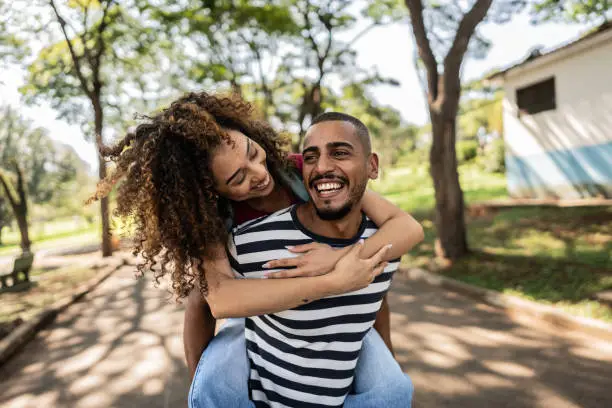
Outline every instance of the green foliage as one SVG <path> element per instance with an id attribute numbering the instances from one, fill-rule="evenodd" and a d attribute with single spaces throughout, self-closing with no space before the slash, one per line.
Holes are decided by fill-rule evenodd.
<path id="1" fill-rule="evenodd" d="M 75 180 L 78 172 L 85 173 L 85 167 L 72 148 L 52 141 L 45 129 L 39 128 L 33 128 L 31 124 L 18 116 L 10 107 L 6 107 L 3 112 L 0 123 L 0 160 L 0 167 L 8 166 L 11 161 L 17 160 L 24 173 L 26 190 L 30 201 L 36 204 L 48 203 L 60 197 L 65 186 Z M 10 172 L 11 168 L 4 168 Z"/>
<path id="2" fill-rule="evenodd" d="M 456 143 L 456 149 L 457 159 L 460 164 L 465 163 L 471 161 L 476 158 L 478 151 L 479 146 L 477 141 L 473 140 L 461 140 Z"/>
<path id="3" fill-rule="evenodd" d="M 58 111 L 60 117 L 83 127 L 86 138 L 92 140 L 94 116 L 91 110 L 95 100 L 99 100 L 102 107 L 103 123 L 125 126 L 138 110 L 151 107 L 156 101 L 174 91 L 167 79 L 170 74 L 159 67 L 166 52 L 172 45 L 155 24 L 150 24 L 149 12 L 145 2 L 138 0 L 117 2 L 113 0 L 62 0 L 41 2 L 34 7 L 28 7 L 31 2 L 23 0 L 15 0 L 7 11 L 12 23 L 8 28 L 8 35 L 18 36 L 23 44 L 30 45 L 36 53 L 28 58 L 26 83 L 21 89 L 27 103 L 49 102 L 52 107 Z"/>
<path id="4" fill-rule="evenodd" d="M 601 23 L 608 20 L 612 15 L 612 2 L 608 0 L 531 0 L 531 9 L 532 17 L 535 23 L 546 21 L 581 23 Z"/>

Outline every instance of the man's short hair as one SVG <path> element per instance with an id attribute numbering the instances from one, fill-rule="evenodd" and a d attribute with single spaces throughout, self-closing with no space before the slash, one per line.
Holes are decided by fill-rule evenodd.
<path id="1" fill-rule="evenodd" d="M 320 114 L 314 118 L 310 126 L 312 126 L 318 123 L 332 121 L 340 121 L 350 123 L 355 128 L 355 132 L 362 144 L 367 155 L 371 154 L 371 143 L 369 131 L 366 125 L 362 121 L 351 115 L 339 112 L 325 112 Z"/>

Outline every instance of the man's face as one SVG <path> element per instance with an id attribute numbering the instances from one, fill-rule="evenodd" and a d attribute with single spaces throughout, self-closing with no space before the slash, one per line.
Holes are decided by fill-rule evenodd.
<path id="1" fill-rule="evenodd" d="M 369 179 L 375 179 L 378 174 L 378 157 L 374 154 L 367 154 L 352 124 L 342 121 L 327 121 L 316 124 L 310 128 L 306 134 L 303 152 L 304 161 L 303 172 L 304 182 L 312 202 L 320 218 L 326 220 L 337 220 L 343 218 L 354 208 L 360 208 L 359 203 L 365 191 Z"/>

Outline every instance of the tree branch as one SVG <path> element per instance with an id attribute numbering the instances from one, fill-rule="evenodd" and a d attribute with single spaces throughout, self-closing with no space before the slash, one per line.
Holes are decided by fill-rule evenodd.
<path id="1" fill-rule="evenodd" d="M 99 73 L 100 61 L 105 49 L 105 42 L 102 37 L 105 30 L 108 25 L 107 17 L 109 9 L 114 2 L 113 0 L 108 0 L 105 5 L 101 19 L 100 24 L 97 31 L 97 51 L 92 62 L 92 69 L 94 76 L 99 83 L 99 78 L 97 78 Z"/>
<path id="2" fill-rule="evenodd" d="M 427 72 L 428 96 L 428 101 L 431 105 L 438 97 L 438 76 L 439 78 L 437 63 L 436 59 L 431 48 L 424 23 L 422 0 L 404 0 L 410 12 L 410 17 L 413 31 L 419 54 L 425 66 Z"/>
<path id="3" fill-rule="evenodd" d="M 469 44 L 471 38 L 475 31 L 476 26 L 484 19 L 492 3 L 492 0 L 477 0 L 469 11 L 465 14 L 460 22 L 452 45 L 447 55 L 444 60 L 444 88 L 446 93 L 456 93 L 460 92 L 460 68 Z"/>
<path id="4" fill-rule="evenodd" d="M 55 4 L 54 0 L 49 0 L 51 6 L 53 10 L 57 20 L 60 25 L 63 35 L 68 46 L 69 50 L 74 66 L 77 77 L 84 91 L 88 97 L 92 98 L 92 91 L 90 90 L 82 71 L 80 57 L 76 53 L 68 35 L 66 29 L 66 22 L 63 18 L 59 13 Z"/>
<path id="5" fill-rule="evenodd" d="M 303 10 L 301 10 L 304 18 L 305 20 L 305 25 L 307 29 L 308 34 L 308 38 L 313 48 L 313 49 L 317 55 L 318 60 L 319 59 L 321 58 L 320 51 L 318 45 L 318 44 L 314 38 L 311 31 L 312 27 L 312 24 L 308 15 L 309 11 L 310 1 L 307 1 L 306 8 Z"/>

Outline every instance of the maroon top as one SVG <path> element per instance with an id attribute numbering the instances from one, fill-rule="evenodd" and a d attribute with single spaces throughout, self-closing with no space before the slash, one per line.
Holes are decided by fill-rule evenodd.
<path id="1" fill-rule="evenodd" d="M 269 215 L 270 213 L 254 209 L 245 201 L 240 202 L 232 202 L 234 214 L 234 225 L 239 225 L 250 220 Z M 288 157 L 289 160 L 293 161 L 301 177 L 303 165 L 303 156 L 300 154 L 290 154 Z M 288 190 L 291 198 L 291 204 L 299 203 L 300 201 L 291 190 Z"/>

